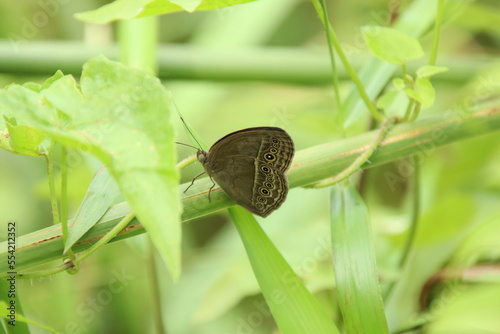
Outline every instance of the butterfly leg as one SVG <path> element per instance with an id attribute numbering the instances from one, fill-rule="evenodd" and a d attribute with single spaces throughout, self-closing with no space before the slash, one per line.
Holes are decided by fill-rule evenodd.
<path id="1" fill-rule="evenodd" d="M 195 176 L 192 180 L 191 184 L 185 189 L 183 193 L 184 193 L 193 185 L 195 180 L 200 176 L 206 173 L 207 172 L 201 172 L 201 173 Z"/>
<path id="2" fill-rule="evenodd" d="M 211 201 L 210 195 L 212 190 L 215 186 L 215 183 L 210 175 L 209 175 L 211 182 L 212 180 L 212 185 L 209 190 L 208 197 L 210 203 Z"/>

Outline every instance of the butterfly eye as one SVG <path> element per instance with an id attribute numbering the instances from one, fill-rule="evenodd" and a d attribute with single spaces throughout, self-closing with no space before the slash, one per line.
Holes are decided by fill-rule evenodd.
<path id="1" fill-rule="evenodd" d="M 269 190 L 268 190 L 265 188 L 260 188 L 259 191 L 262 195 L 267 196 L 269 196 L 270 193 Z"/>
<path id="2" fill-rule="evenodd" d="M 263 197 L 259 196 L 257 197 L 257 201 L 261 203 L 265 203 L 265 199 Z"/>
<path id="3" fill-rule="evenodd" d="M 272 161 L 276 160 L 276 159 L 275 155 L 268 153 L 267 152 L 264 156 L 264 158 L 268 161 Z"/>
<path id="4" fill-rule="evenodd" d="M 279 143 L 279 140 L 275 138 L 274 137 L 271 141 L 272 143 L 277 144 Z"/>
<path id="5" fill-rule="evenodd" d="M 270 152 L 273 153 L 277 153 L 278 152 L 276 148 L 272 147 L 274 148 L 270 148 Z"/>
<path id="6" fill-rule="evenodd" d="M 273 184 L 269 182 L 266 182 L 265 185 L 267 188 L 272 189 L 274 188 Z"/>

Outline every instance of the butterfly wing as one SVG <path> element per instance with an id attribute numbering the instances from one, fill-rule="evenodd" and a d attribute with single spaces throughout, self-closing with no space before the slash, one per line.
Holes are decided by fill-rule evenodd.
<path id="1" fill-rule="evenodd" d="M 280 128 L 266 127 L 260 127 L 241 130 L 230 134 L 222 138 L 213 145 L 209 151 L 204 167 L 207 172 L 235 202 L 256 214 L 265 217 L 280 206 L 286 198 L 288 190 L 288 182 L 284 173 L 289 168 L 294 152 L 293 142 L 288 134 Z"/>

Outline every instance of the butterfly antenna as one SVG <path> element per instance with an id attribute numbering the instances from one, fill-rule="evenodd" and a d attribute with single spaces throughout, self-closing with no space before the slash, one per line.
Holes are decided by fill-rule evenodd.
<path id="1" fill-rule="evenodd" d="M 200 149 L 196 147 L 191 145 L 179 142 L 174 142 L 177 144 L 193 148 L 197 150 Z"/>
<path id="2" fill-rule="evenodd" d="M 175 143 L 179 144 L 194 148 L 198 150 L 202 150 L 202 147 L 193 134 L 189 128 L 189 127 L 182 116 L 178 107 L 175 101 L 171 92 L 169 90 L 169 95 L 178 115 L 185 127 L 188 132 L 194 140 L 198 145 L 198 147 L 196 147 L 186 144 L 177 142 Z"/>

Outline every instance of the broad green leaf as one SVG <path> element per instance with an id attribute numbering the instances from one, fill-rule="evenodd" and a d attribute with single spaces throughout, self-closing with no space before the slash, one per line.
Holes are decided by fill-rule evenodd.
<path id="1" fill-rule="evenodd" d="M 11 149 L 6 147 L 2 147 L 14 153 L 23 155 L 32 156 L 40 156 L 43 152 L 39 151 L 39 146 L 46 136 L 40 131 L 34 128 L 24 125 L 17 125 L 17 124 L 14 118 L 8 119 L 4 116 L 5 125 L 8 131 L 8 144 Z"/>
<path id="2" fill-rule="evenodd" d="M 58 111 L 68 117 L 68 120 L 73 119 L 78 112 L 83 102 L 83 96 L 74 78 L 69 75 L 61 76 L 40 92 L 41 96 L 45 97 Z"/>
<path id="3" fill-rule="evenodd" d="M 87 232 L 93 226 L 97 223 L 113 203 L 120 193 L 119 189 L 116 183 L 109 173 L 107 169 L 103 167 L 95 174 L 93 179 L 90 184 L 86 194 L 76 214 L 72 224 L 69 227 L 68 236 L 64 250 L 64 253 Z"/>
<path id="4" fill-rule="evenodd" d="M 185 10 L 183 11 L 193 12 L 197 10 L 212 10 L 247 2 L 255 0 L 177 0 L 173 1 L 161 0 L 117 0 L 94 10 L 75 14 L 75 17 L 80 20 L 93 23 L 106 23 L 117 20 L 123 20 L 147 16 L 158 15 Z"/>
<path id="5" fill-rule="evenodd" d="M 330 205 L 331 205 L 332 243 L 334 259 L 334 268 L 340 306 L 347 333 L 389 333 L 387 322 L 385 316 L 382 298 L 380 291 L 373 239 L 367 207 L 353 184 L 346 186 L 339 184 L 331 188 Z"/>
<path id="6" fill-rule="evenodd" d="M 242 240 L 255 275 L 267 303 L 282 334 L 322 333 L 339 333 L 333 322 L 314 296 L 305 288 L 303 283 L 288 264 L 251 214 L 243 208 L 237 206 L 229 209 L 230 214 Z"/>
<path id="7" fill-rule="evenodd" d="M 81 79 L 83 103 L 74 92 L 74 83 L 64 77 L 55 81 L 48 87 L 56 90 L 45 95 L 44 90 L 39 94 L 21 86 L 14 85 L 0 92 L 0 108 L 18 119 L 19 123 L 34 127 L 46 133 L 63 144 L 90 153 L 105 163 L 141 222 L 149 232 L 155 245 L 166 262 L 174 278 L 180 274 L 180 244 L 181 240 L 180 217 L 180 206 L 177 189 L 178 175 L 175 165 L 176 159 L 173 128 L 170 122 L 169 97 L 159 80 L 141 71 L 129 68 L 117 62 L 112 62 L 101 56 L 88 61 L 84 66 Z M 67 99 L 74 99 L 75 106 L 69 107 L 71 101 L 57 100 L 53 103 L 47 99 L 62 95 L 68 92 L 73 92 Z M 61 111 L 53 105 L 64 106 L 77 112 L 71 117 L 72 110 L 65 113 L 71 119 L 61 121 Z M 67 83 L 59 86 L 59 80 Z"/>
<path id="8" fill-rule="evenodd" d="M 157 15 L 164 14 L 181 10 L 185 10 L 189 12 L 214 10 L 223 8 L 239 4 L 255 1 L 256 0 L 186 0 L 183 1 L 179 0 L 171 1 L 171 4 L 163 0 L 154 0 L 147 5 L 144 9 L 140 16 L 144 16 Z"/>
<path id="9" fill-rule="evenodd" d="M 60 79 L 65 76 L 64 75 L 63 72 L 59 70 L 57 70 L 55 74 L 44 81 L 44 83 L 40 86 L 40 90 L 37 91 L 39 92 L 43 89 L 45 89 L 49 87 L 54 82 Z M 27 83 L 22 86 L 24 86 L 31 83 Z"/>
<path id="10" fill-rule="evenodd" d="M 99 8 L 98 9 L 75 14 L 74 16 L 79 20 L 91 23 L 108 23 L 113 21 L 131 19 L 139 15 L 145 6 L 153 0 L 116 0 Z M 164 2 L 168 3 L 170 2 L 166 1 Z"/>
<path id="11" fill-rule="evenodd" d="M 418 78 L 427 78 L 435 75 L 440 73 L 447 72 L 449 68 L 445 67 L 428 65 L 426 65 L 417 69 L 416 73 Z"/>
<path id="12" fill-rule="evenodd" d="M 37 83 L 29 82 L 22 84 L 23 88 L 24 87 L 32 90 L 36 92 L 40 92 L 42 88 L 42 85 Z"/>
<path id="13" fill-rule="evenodd" d="M 415 83 L 415 90 L 409 88 L 405 89 L 406 94 L 411 98 L 417 101 L 422 104 L 422 109 L 428 108 L 433 105 L 435 98 L 435 92 L 433 87 L 429 80 L 425 78 L 418 78 Z"/>
<path id="14" fill-rule="evenodd" d="M 381 59 L 393 64 L 400 65 L 407 63 L 409 60 L 418 59 L 424 56 L 424 53 L 418 40 L 398 30 L 391 28 L 376 26 L 366 26 L 361 29 L 365 40 L 372 53 Z"/>

